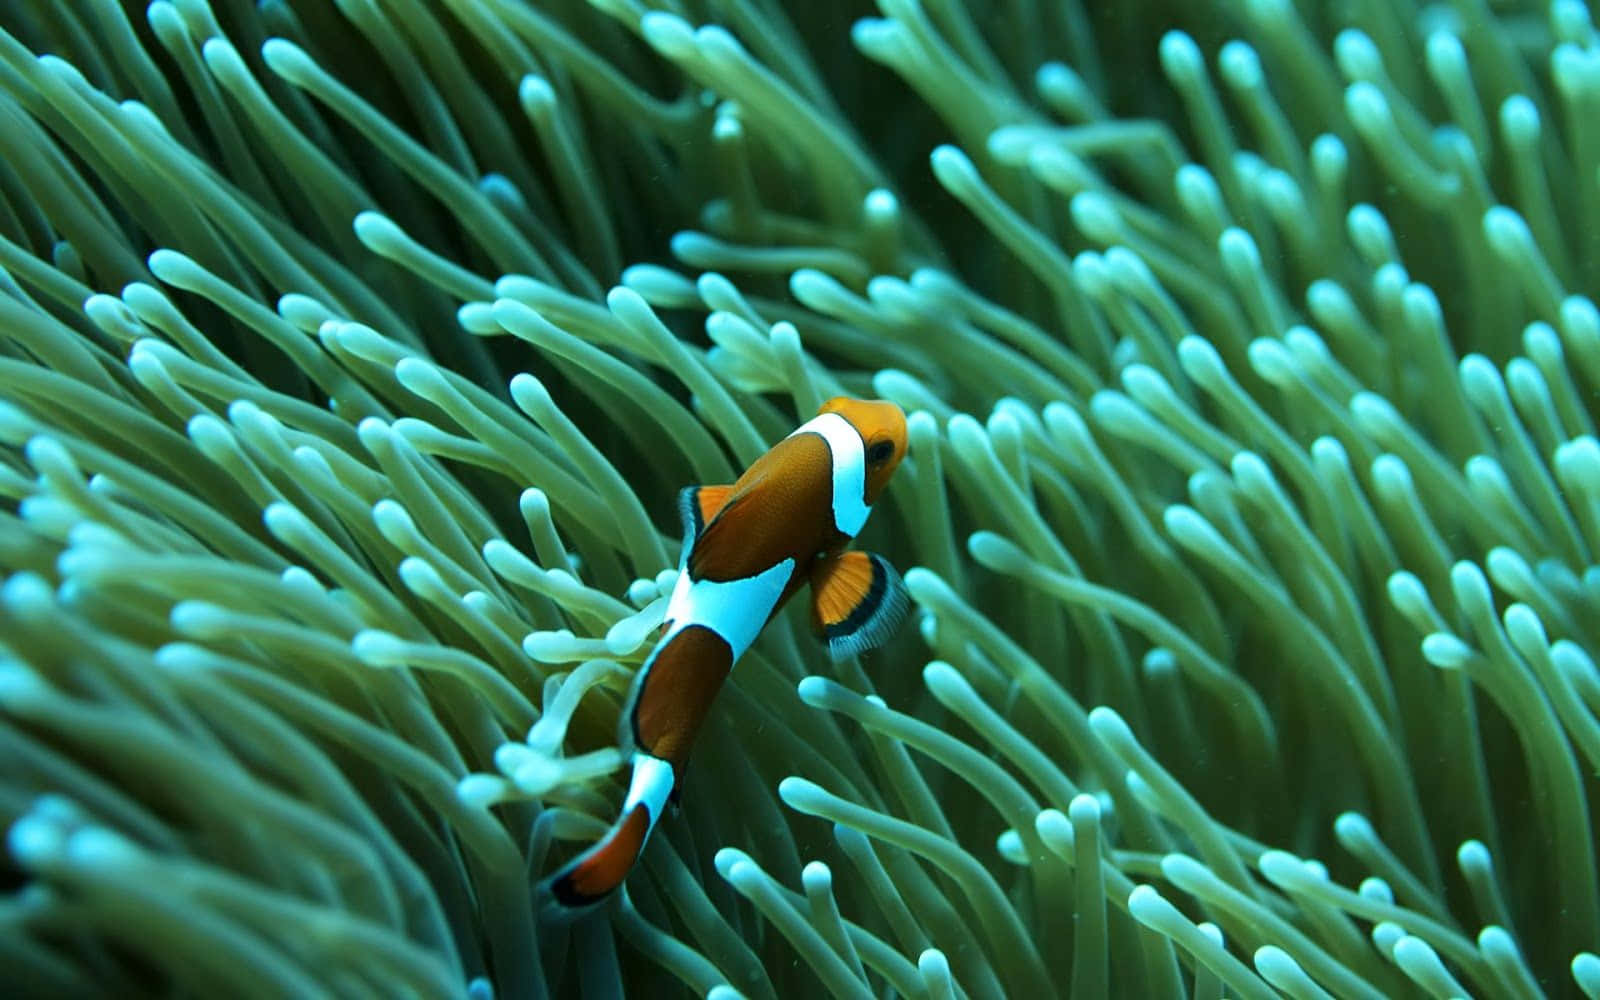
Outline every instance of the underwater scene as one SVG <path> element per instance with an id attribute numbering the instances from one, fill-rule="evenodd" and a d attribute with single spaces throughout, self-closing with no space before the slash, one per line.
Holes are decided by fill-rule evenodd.
<path id="1" fill-rule="evenodd" d="M 0 0 L 0 995 L 21 998 L 1011 998 L 1600 998 L 1600 156 L 1600 34 L 1583 0 L 1060 0 Z"/>

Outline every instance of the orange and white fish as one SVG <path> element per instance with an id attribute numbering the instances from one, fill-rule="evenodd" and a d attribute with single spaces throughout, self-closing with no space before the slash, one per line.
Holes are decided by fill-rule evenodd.
<path id="1" fill-rule="evenodd" d="M 662 636 L 637 673 L 620 725 L 620 743 L 631 750 L 632 776 L 619 818 L 606 835 L 546 881 L 547 892 L 560 909 L 573 914 L 604 899 L 624 881 L 682 779 L 694 739 L 730 669 L 784 602 L 807 581 L 812 586 L 812 623 L 836 660 L 873 648 L 894 634 L 910 605 L 899 575 L 882 557 L 844 548 L 858 534 L 907 449 L 905 414 L 894 403 L 838 397 L 828 401 L 814 417 L 755 461 L 732 485 L 688 487 L 679 495 L 685 535 L 679 577 L 667 605 Z"/>

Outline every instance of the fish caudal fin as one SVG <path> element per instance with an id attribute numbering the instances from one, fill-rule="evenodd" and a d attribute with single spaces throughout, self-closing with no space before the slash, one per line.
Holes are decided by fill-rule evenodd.
<path id="1" fill-rule="evenodd" d="M 675 782 L 672 766 L 665 760 L 641 753 L 634 756 L 634 769 L 620 817 L 603 837 L 570 861 L 544 883 L 546 894 L 568 915 L 576 916 L 602 902 L 619 888 L 636 863 L 672 792 Z"/>
<path id="2" fill-rule="evenodd" d="M 819 636 L 827 642 L 831 658 L 840 660 L 876 647 L 887 641 L 901 625 L 910 607 L 909 597 L 898 573 L 882 557 L 857 551 L 847 551 L 819 561 L 811 573 L 813 625 Z"/>
<path id="3" fill-rule="evenodd" d="M 572 860 L 547 882 L 549 896 L 568 911 L 581 911 L 602 902 L 618 888 L 632 868 L 642 850 L 652 824 L 646 807 L 641 804 L 625 814 L 603 838 Z"/>

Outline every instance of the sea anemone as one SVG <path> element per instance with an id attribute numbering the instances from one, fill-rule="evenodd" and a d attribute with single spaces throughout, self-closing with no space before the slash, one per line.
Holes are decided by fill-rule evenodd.
<path id="1" fill-rule="evenodd" d="M 754 0 L 313 0 L 0 3 L 0 964 L 19 995 L 544 997 L 678 989 L 709 996 L 1523 997 L 1600 989 L 1600 880 L 1591 808 L 1600 792 L 1600 451 L 1591 403 L 1600 378 L 1600 49 L 1584 3 L 1498 3 L 975 4 L 922 0 L 795 7 Z M 684 484 L 724 482 L 835 392 L 891 398 L 910 412 L 911 457 L 863 541 L 904 569 L 918 624 L 885 650 L 833 667 L 797 612 L 776 620 L 735 672 L 700 740 L 682 799 L 613 906 L 570 925 L 543 919 L 537 880 L 606 827 L 621 795 L 615 716 L 674 581 L 673 497 Z"/>

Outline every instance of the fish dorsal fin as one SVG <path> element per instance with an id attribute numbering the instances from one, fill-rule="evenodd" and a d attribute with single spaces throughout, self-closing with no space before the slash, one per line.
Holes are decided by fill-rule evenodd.
<path id="1" fill-rule="evenodd" d="M 679 510 L 683 528 L 683 549 L 686 554 L 690 551 L 703 530 L 722 510 L 733 492 L 733 484 L 685 487 L 679 494 Z"/>
<path id="2" fill-rule="evenodd" d="M 819 560 L 811 572 L 813 627 L 826 642 L 832 659 L 839 660 L 879 646 L 894 634 L 909 611 L 909 598 L 899 575 L 882 557 L 858 551 L 846 551 Z"/>
<path id="3" fill-rule="evenodd" d="M 695 580 L 733 581 L 757 575 L 786 559 L 805 562 L 824 547 L 833 530 L 831 461 L 827 443 L 817 434 L 802 434 L 784 439 L 753 463 L 740 478 L 716 516 L 705 523 L 693 546 L 686 568 Z"/>

